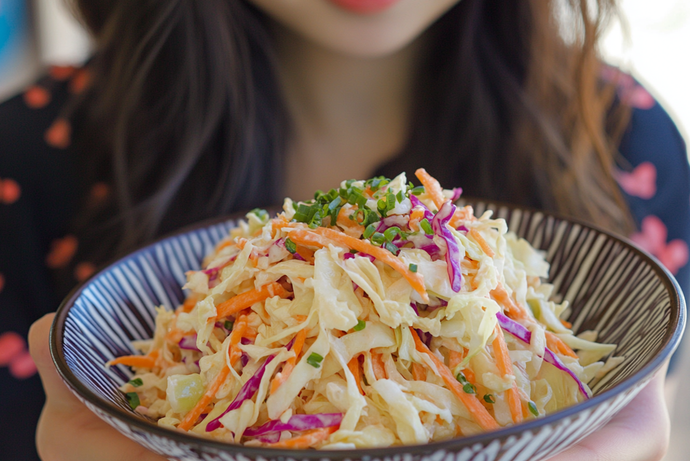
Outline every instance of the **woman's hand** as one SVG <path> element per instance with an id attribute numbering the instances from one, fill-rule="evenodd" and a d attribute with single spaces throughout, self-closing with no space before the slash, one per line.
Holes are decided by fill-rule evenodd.
<path id="1" fill-rule="evenodd" d="M 63 460 L 78 461 L 135 459 L 139 461 L 160 461 L 166 459 L 151 452 L 122 435 L 90 411 L 75 397 L 58 376 L 49 353 L 48 336 L 54 314 L 48 314 L 32 326 L 29 336 L 30 350 L 40 373 L 47 398 L 37 429 L 37 445 L 39 453 L 44 461 Z M 661 459 L 667 450 L 670 431 L 669 417 L 664 398 L 664 381 L 666 370 L 665 365 L 647 386 L 636 397 L 631 403 L 614 417 L 605 427 L 586 438 L 570 449 L 551 459 L 551 461 L 656 461 Z"/>
<path id="2" fill-rule="evenodd" d="M 36 439 L 39 456 L 45 461 L 67 460 L 72 461 L 108 461 L 113 460 L 162 461 L 166 459 L 155 454 L 121 434 L 93 413 L 77 399 L 61 380 L 55 368 L 50 355 L 48 337 L 54 314 L 49 314 L 34 323 L 29 334 L 30 351 L 39 371 L 46 394 L 46 401 L 38 425 Z"/>
<path id="3" fill-rule="evenodd" d="M 604 427 L 581 441 L 573 447 L 548 461 L 658 461 L 663 458 L 668 448 L 670 433 L 670 420 L 664 394 L 664 384 L 668 362 L 641 392 Z"/>

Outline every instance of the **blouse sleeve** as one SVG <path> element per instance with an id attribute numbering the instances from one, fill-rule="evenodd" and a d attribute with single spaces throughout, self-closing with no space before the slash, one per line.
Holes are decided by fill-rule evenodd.
<path id="1" fill-rule="evenodd" d="M 617 179 L 625 195 L 638 227 L 637 232 L 630 236 L 632 240 L 653 255 L 675 276 L 686 295 L 690 293 L 690 271 L 688 246 L 690 242 L 690 169 L 685 142 L 673 121 L 660 104 L 638 83 L 631 79 L 618 91 L 622 102 L 630 104 L 632 109 L 631 120 L 620 146 L 620 153 L 629 166 L 626 171 L 619 171 Z"/>

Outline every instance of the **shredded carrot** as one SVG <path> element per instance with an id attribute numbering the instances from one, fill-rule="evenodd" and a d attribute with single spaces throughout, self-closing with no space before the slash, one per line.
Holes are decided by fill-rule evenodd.
<path id="1" fill-rule="evenodd" d="M 296 248 L 296 253 L 300 256 L 306 261 L 313 264 L 314 262 L 314 251 L 311 250 L 300 245 L 299 244 Z"/>
<path id="2" fill-rule="evenodd" d="M 453 370 L 463 361 L 464 357 L 464 353 L 462 352 L 458 352 L 453 350 L 449 350 L 449 367 L 452 371 Z"/>
<path id="3" fill-rule="evenodd" d="M 247 241 L 248 240 L 244 238 L 240 238 L 238 239 L 237 240 L 237 247 L 241 250 L 243 250 L 246 245 Z"/>
<path id="4" fill-rule="evenodd" d="M 382 379 L 386 379 L 387 375 L 381 354 L 376 353 L 372 352 L 371 355 L 371 361 L 375 376 L 377 380 Z"/>
<path id="5" fill-rule="evenodd" d="M 451 219 L 450 223 L 451 227 L 456 228 L 464 222 L 469 221 L 474 221 L 477 219 L 475 218 L 472 206 L 468 205 L 464 207 L 456 209 L 454 215 Z"/>
<path id="6" fill-rule="evenodd" d="M 224 248 L 235 245 L 235 243 L 231 240 L 233 239 L 227 239 L 220 242 L 219 243 L 216 247 L 215 249 L 216 253 L 223 249 Z"/>
<path id="7" fill-rule="evenodd" d="M 193 294 L 186 298 L 182 306 L 182 312 L 189 313 L 195 306 L 197 302 L 197 296 Z"/>
<path id="8" fill-rule="evenodd" d="M 446 385 L 465 406 L 478 424 L 485 430 L 499 429 L 499 425 L 487 410 L 480 402 L 476 395 L 465 393 L 462 386 L 453 375 L 450 369 L 439 359 L 429 349 L 420 339 L 413 327 L 409 327 L 414 339 L 417 351 L 424 353 L 433 361 L 441 377 Z"/>
<path id="9" fill-rule="evenodd" d="M 565 328 L 572 329 L 572 325 L 573 326 L 571 322 L 561 319 L 559 319 L 561 323 Z"/>
<path id="10" fill-rule="evenodd" d="M 272 236 L 274 239 L 277 233 L 277 232 L 288 224 L 288 220 L 287 219 L 283 213 L 279 215 L 271 221 L 272 227 Z"/>
<path id="11" fill-rule="evenodd" d="M 290 448 L 294 449 L 307 448 L 311 447 L 317 443 L 327 439 L 330 435 L 337 430 L 338 426 L 331 426 L 333 427 L 322 428 L 311 430 L 306 432 L 300 436 L 269 444 L 266 444 L 267 447 L 276 448 Z"/>
<path id="12" fill-rule="evenodd" d="M 443 194 L 443 190 L 437 180 L 427 173 L 425 169 L 421 168 L 415 171 L 415 175 L 423 185 L 425 189 L 425 191 L 430 197 L 439 210 L 447 200 Z"/>
<path id="13" fill-rule="evenodd" d="M 547 347 L 553 351 L 557 351 L 564 355 L 574 358 L 578 359 L 579 358 L 575 352 L 560 338 L 554 334 L 546 330 L 545 334 L 547 343 Z"/>
<path id="14" fill-rule="evenodd" d="M 194 425 L 202 413 L 214 399 L 217 392 L 230 375 L 230 370 L 225 361 L 218 375 L 210 385 L 202 397 L 192 409 L 185 416 L 176 428 L 187 431 Z M 237 347 L 240 342 L 243 335 L 247 328 L 246 317 L 242 316 L 236 321 L 231 334 L 229 351 L 230 363 L 233 364 L 241 357 L 241 350 Z"/>
<path id="15" fill-rule="evenodd" d="M 506 315 L 514 319 L 518 319 L 525 318 L 527 315 L 522 307 L 519 306 L 508 294 L 504 287 L 499 283 L 498 286 L 490 293 L 494 300 L 496 301 L 504 307 Z"/>
<path id="16" fill-rule="evenodd" d="M 495 254 L 486 241 L 476 229 L 470 229 L 469 234 L 476 242 L 479 245 L 486 255 L 492 258 L 496 255 Z"/>
<path id="17" fill-rule="evenodd" d="M 347 234 L 357 238 L 362 235 L 365 230 L 363 226 L 359 224 L 355 221 L 350 219 L 349 217 L 353 212 L 357 214 L 357 210 L 353 210 L 351 206 L 345 205 L 340 210 L 336 219 L 336 223 L 345 230 Z"/>
<path id="18" fill-rule="evenodd" d="M 426 371 L 423 366 L 417 363 L 413 362 L 411 367 L 412 369 L 412 375 L 414 379 L 414 380 L 421 381 L 426 381 L 427 377 Z"/>
<path id="19" fill-rule="evenodd" d="M 398 258 L 386 249 L 372 245 L 366 241 L 355 238 L 333 229 L 327 228 L 319 227 L 315 229 L 310 229 L 298 228 L 290 233 L 290 239 L 296 243 L 311 246 L 324 247 L 333 242 L 343 245 L 348 248 L 372 255 L 375 258 L 388 265 L 405 277 L 413 288 L 419 293 L 423 301 L 428 302 L 429 298 L 424 285 L 422 274 L 411 272 L 407 266 Z"/>
<path id="20" fill-rule="evenodd" d="M 233 297 L 221 303 L 217 307 L 217 318 L 223 318 L 237 313 L 252 306 L 253 304 L 264 301 L 269 298 L 275 296 L 279 296 L 284 299 L 292 293 L 284 289 L 280 283 L 276 282 L 272 282 L 264 286 L 260 289 L 251 290 Z"/>
<path id="21" fill-rule="evenodd" d="M 361 374 L 359 360 L 359 355 L 355 355 L 348 363 L 348 368 L 353 375 L 359 391 L 361 395 L 365 395 L 365 394 L 362 388 L 361 381 Z"/>
<path id="22" fill-rule="evenodd" d="M 132 367 L 150 368 L 154 367 L 156 362 L 156 358 L 152 356 L 148 355 L 130 355 L 128 356 L 124 356 L 118 357 L 107 363 L 110 365 L 124 365 Z"/>
<path id="23" fill-rule="evenodd" d="M 512 362 L 509 355 L 507 345 L 506 345 L 502 329 L 497 324 L 495 338 L 492 344 L 495 359 L 500 373 L 504 376 L 513 375 Z M 523 420 L 522 405 L 516 383 L 514 382 L 512 387 L 506 391 L 507 403 L 508 403 L 512 418 L 516 424 Z"/>
<path id="24" fill-rule="evenodd" d="M 414 209 L 410 215 L 409 224 L 408 224 L 411 230 L 416 232 L 420 230 L 419 222 L 424 218 L 424 211 L 420 209 Z"/>
<path id="25" fill-rule="evenodd" d="M 287 360 L 281 372 L 277 373 L 271 384 L 270 394 L 273 394 L 287 379 L 296 365 L 297 360 L 304 344 L 306 338 L 307 328 L 304 328 L 298 332 L 295 338 L 295 341 L 292 347 L 292 351 L 294 351 L 295 355 Z"/>

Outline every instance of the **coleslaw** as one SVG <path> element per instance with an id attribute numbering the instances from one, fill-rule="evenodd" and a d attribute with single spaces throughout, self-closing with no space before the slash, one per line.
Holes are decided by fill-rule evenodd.
<path id="1" fill-rule="evenodd" d="M 202 270 L 187 272 L 188 298 L 174 312 L 158 307 L 154 338 L 133 344 L 143 354 L 116 358 L 107 364 L 133 367 L 134 377 L 121 388 L 133 410 L 167 427 L 233 443 L 288 448 L 348 449 L 424 443 L 480 433 L 539 417 L 590 398 L 589 382 L 622 360 L 610 356 L 616 346 L 596 343 L 596 331 L 574 335 L 570 323 L 561 319 L 568 310 L 567 302 L 552 301 L 553 286 L 545 282 L 550 268 L 543 255 L 509 230 L 504 219 L 493 219 L 490 210 L 476 218 L 471 206 L 455 207 L 461 189 L 445 190 L 422 168 L 415 173 L 423 185 L 416 187 L 402 174 L 393 179 L 345 180 L 338 189 L 316 193 L 314 200 L 296 203 L 286 198 L 282 212 L 272 220 L 264 210 L 252 210 L 204 261 Z"/>

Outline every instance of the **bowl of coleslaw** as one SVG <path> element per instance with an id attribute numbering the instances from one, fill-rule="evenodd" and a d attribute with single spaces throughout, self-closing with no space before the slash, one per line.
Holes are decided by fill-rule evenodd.
<path id="1" fill-rule="evenodd" d="M 445 190 L 421 168 L 415 174 L 422 184 L 415 187 L 403 174 L 393 179 L 349 180 L 307 202 L 286 201 L 276 213 L 259 210 L 202 224 L 156 242 L 108 266 L 71 294 L 60 308 L 51 332 L 51 352 L 62 379 L 91 410 L 131 439 L 170 459 L 237 460 L 320 459 L 442 460 L 543 459 L 560 452 L 603 425 L 642 389 L 679 344 L 685 323 L 685 303 L 677 282 L 656 260 L 626 240 L 591 226 L 544 212 L 460 197 L 461 189 Z"/>

